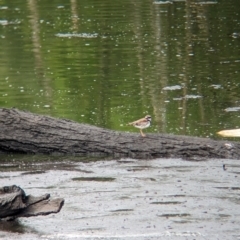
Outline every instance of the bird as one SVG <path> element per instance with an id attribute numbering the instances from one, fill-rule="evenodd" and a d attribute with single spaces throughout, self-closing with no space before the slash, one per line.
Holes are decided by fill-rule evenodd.
<path id="1" fill-rule="evenodd" d="M 128 125 L 131 125 L 135 127 L 140 129 L 141 136 L 143 137 L 147 136 L 143 133 L 142 129 L 144 129 L 150 126 L 151 122 L 151 117 L 150 115 L 146 115 L 145 117 L 140 119 L 133 122 L 128 123 Z"/>

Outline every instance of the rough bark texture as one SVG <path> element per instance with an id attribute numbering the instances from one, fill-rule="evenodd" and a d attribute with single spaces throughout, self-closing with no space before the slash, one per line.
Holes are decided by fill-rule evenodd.
<path id="1" fill-rule="evenodd" d="M 240 158 L 240 144 L 237 142 L 221 141 L 217 141 L 209 139 L 193 137 L 162 134 L 148 134 L 145 138 L 141 137 L 139 133 L 134 133 L 118 132 L 97 127 L 85 124 L 81 124 L 68 120 L 39 115 L 15 109 L 0 109 L 0 152 L 43 154 L 65 154 L 91 156 L 109 156 L 120 157 L 143 158 L 175 157 L 188 158 Z"/>
<path id="2" fill-rule="evenodd" d="M 39 197 L 35 197 L 31 195 L 27 196 L 23 190 L 19 187 L 15 185 L 7 186 L 0 188 L 0 219 L 6 219 L 11 220 L 15 219 L 19 217 L 28 217 L 42 215 L 47 215 L 52 213 L 56 213 L 60 211 L 64 203 L 64 200 L 60 198 L 52 200 L 50 200 L 50 194 L 46 194 Z"/>

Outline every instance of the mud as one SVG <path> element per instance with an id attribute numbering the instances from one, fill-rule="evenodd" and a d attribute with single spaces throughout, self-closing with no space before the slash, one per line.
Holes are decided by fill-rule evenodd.
<path id="1" fill-rule="evenodd" d="M 213 159 L 206 161 L 186 161 L 179 159 L 158 159 L 149 161 L 126 159 L 114 160 L 88 161 L 80 159 L 51 159 L 42 161 L 30 157 L 26 160 L 10 158 L 11 160 L 2 158 L 0 178 L 0 186 L 16 184 L 24 188 L 27 194 L 39 195 L 50 193 L 53 198 L 61 197 L 65 199 L 65 204 L 60 213 L 47 216 L 42 216 L 31 218 L 22 218 L 14 222 L 0 222 L 0 239 L 126 239 L 240 239 L 239 227 L 240 223 L 240 190 L 239 186 L 240 164 L 239 160 L 223 160 Z M 225 171 L 222 165 L 225 164 Z"/>

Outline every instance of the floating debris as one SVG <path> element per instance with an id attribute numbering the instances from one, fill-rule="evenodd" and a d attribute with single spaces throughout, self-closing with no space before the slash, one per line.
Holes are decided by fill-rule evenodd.
<path id="1" fill-rule="evenodd" d="M 179 101 L 183 99 L 193 99 L 202 98 L 202 96 L 198 95 L 187 95 L 183 97 L 173 98 L 174 101 Z"/>
<path id="2" fill-rule="evenodd" d="M 154 4 L 173 4 L 173 2 L 169 1 L 165 1 L 161 0 L 163 1 L 156 1 L 152 3 Z"/>
<path id="3" fill-rule="evenodd" d="M 54 36 L 65 38 L 63 37 L 68 38 L 76 37 L 79 38 L 95 38 L 99 35 L 96 33 L 91 34 L 89 33 L 59 33 Z"/>
<path id="4" fill-rule="evenodd" d="M 204 5 L 209 4 L 217 4 L 217 1 L 203 1 L 205 2 L 200 2 L 194 4 Z"/>
<path id="5" fill-rule="evenodd" d="M 183 98 L 188 99 L 193 99 L 202 98 L 202 96 L 198 95 L 187 95 Z"/>
<path id="6" fill-rule="evenodd" d="M 1 5 L 0 10 L 5 10 L 9 8 L 6 6 L 2 6 Z"/>
<path id="7" fill-rule="evenodd" d="M 163 88 L 163 90 L 167 90 L 168 92 L 168 90 L 173 91 L 174 90 L 178 90 L 182 89 L 182 86 L 178 85 L 174 85 L 176 86 L 167 86 Z"/>
<path id="8" fill-rule="evenodd" d="M 183 99 L 184 98 L 181 97 L 177 98 L 173 98 L 174 101 L 179 101 Z"/>
<path id="9" fill-rule="evenodd" d="M 6 20 L 0 20 L 0 25 L 8 25 L 8 21 Z"/>
<path id="10" fill-rule="evenodd" d="M 7 25 L 19 24 L 22 22 L 20 21 L 16 21 L 18 20 L 14 21 L 2 20 L 0 20 L 0 25 L 4 26 Z"/>
<path id="11" fill-rule="evenodd" d="M 240 33 L 235 33 L 237 32 L 231 34 L 233 35 L 230 35 L 234 38 L 240 38 Z"/>
<path id="12" fill-rule="evenodd" d="M 229 61 L 221 61 L 220 64 L 229 64 L 231 62 Z"/>
<path id="13" fill-rule="evenodd" d="M 218 84 L 213 84 L 209 86 L 213 88 L 216 89 L 222 89 L 222 86 Z"/>
<path id="14" fill-rule="evenodd" d="M 240 111 L 240 107 L 228 107 L 230 108 L 226 108 L 225 111 L 228 112 L 233 112 Z"/>

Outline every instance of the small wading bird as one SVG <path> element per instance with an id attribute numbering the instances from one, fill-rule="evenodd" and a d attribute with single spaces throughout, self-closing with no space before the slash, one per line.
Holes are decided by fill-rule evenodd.
<path id="1" fill-rule="evenodd" d="M 142 132 L 142 129 L 144 129 L 150 126 L 151 122 L 151 117 L 150 115 L 146 115 L 145 117 L 130 123 L 127 124 L 130 125 L 131 125 L 135 127 L 140 129 L 140 132 L 142 136 L 143 137 L 147 136 Z"/>

